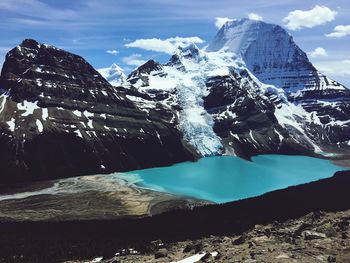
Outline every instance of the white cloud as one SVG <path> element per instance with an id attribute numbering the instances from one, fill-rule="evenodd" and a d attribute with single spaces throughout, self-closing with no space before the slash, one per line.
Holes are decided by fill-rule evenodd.
<path id="1" fill-rule="evenodd" d="M 119 52 L 120 51 L 114 50 L 106 50 L 106 53 L 113 55 L 117 55 Z"/>
<path id="2" fill-rule="evenodd" d="M 327 74 L 334 77 L 346 77 L 350 76 L 350 60 L 332 60 L 328 61 L 324 61 L 315 63 L 315 67 L 323 73 Z"/>
<path id="3" fill-rule="evenodd" d="M 216 17 L 215 20 L 215 25 L 219 30 L 226 22 L 230 22 L 235 20 L 236 19 L 231 19 L 227 17 Z"/>
<path id="4" fill-rule="evenodd" d="M 139 66 L 145 63 L 146 63 L 146 61 L 142 59 L 141 60 L 142 56 L 143 55 L 135 53 L 137 54 L 133 54 L 129 56 L 125 57 L 122 59 L 123 63 L 127 64 L 128 65 L 135 66 Z"/>
<path id="5" fill-rule="evenodd" d="M 342 61 L 345 63 L 346 63 L 350 64 L 350 60 L 348 59 Z"/>
<path id="6" fill-rule="evenodd" d="M 186 45 L 190 43 L 205 43 L 203 42 L 205 41 L 198 37 L 175 37 L 166 39 L 163 40 L 158 38 L 146 39 L 138 39 L 130 43 L 125 44 L 125 47 L 132 48 L 138 48 L 150 51 L 160 52 L 162 53 L 173 54 L 176 49 L 180 46 Z"/>
<path id="7" fill-rule="evenodd" d="M 334 28 L 334 32 L 327 34 L 325 35 L 328 37 L 334 37 L 338 38 L 343 37 L 350 35 L 350 25 L 339 25 Z"/>
<path id="8" fill-rule="evenodd" d="M 327 57 L 328 55 L 327 51 L 323 48 L 321 47 L 317 47 L 316 49 L 309 53 L 312 58 Z"/>
<path id="9" fill-rule="evenodd" d="M 291 30 L 298 30 L 304 27 L 308 28 L 312 28 L 316 26 L 321 25 L 334 20 L 337 12 L 325 6 L 316 5 L 313 9 L 307 10 L 306 11 L 300 10 L 296 10 L 289 12 L 288 16 L 283 19 L 283 23 L 285 23 L 287 28 Z"/>
<path id="10" fill-rule="evenodd" d="M 263 17 L 260 15 L 256 13 L 249 13 L 248 16 L 249 19 L 254 20 L 263 21 Z"/>

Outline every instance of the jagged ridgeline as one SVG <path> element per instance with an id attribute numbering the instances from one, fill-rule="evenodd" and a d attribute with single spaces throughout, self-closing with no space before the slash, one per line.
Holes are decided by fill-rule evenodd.
<path id="1" fill-rule="evenodd" d="M 5 91 L 0 98 L 0 159 L 1 171 L 0 182 L 64 177 L 105 172 L 123 171 L 171 164 L 204 156 L 227 154 L 248 158 L 254 154 L 272 153 L 316 155 L 325 153 L 348 154 L 350 149 L 350 92 L 346 87 L 318 72 L 287 32 L 279 26 L 253 20 L 243 19 L 226 23 L 206 49 L 200 49 L 194 44 L 179 47 L 167 63 L 163 64 L 150 60 L 125 77 L 123 70 L 116 65 L 97 71 L 81 57 L 57 48 L 30 40 L 26 40 L 8 53 L 1 74 L 0 88 Z"/>
<path id="2" fill-rule="evenodd" d="M 201 50 L 193 44 L 179 48 L 167 63 L 162 65 L 151 60 L 129 75 L 128 81 L 140 90 L 151 95 L 161 93 L 162 96 L 152 96 L 167 105 L 177 105 L 180 109 L 180 128 L 184 133 L 186 139 L 203 155 L 224 153 L 246 157 L 261 153 L 314 154 L 329 152 L 344 153 L 349 152 L 350 138 L 350 90 L 339 83 L 318 72 L 292 38 L 282 27 L 256 20 L 243 19 L 225 23 L 207 48 Z"/>
<path id="3" fill-rule="evenodd" d="M 81 57 L 49 45 L 41 44 L 33 40 L 27 39 L 8 53 L 1 74 L 1 88 L 6 91 L 0 98 L 0 163 L 1 169 L 0 182 L 42 179 L 49 178 L 59 178 L 82 174 L 92 174 L 104 172 L 120 171 L 165 165 L 194 159 L 195 155 L 183 142 L 181 132 L 176 128 L 177 118 L 174 111 L 152 101 L 150 97 L 133 90 L 118 90 L 111 85 L 89 64 Z M 125 96 L 130 91 L 134 96 L 149 102 L 149 109 L 138 107 Z"/>

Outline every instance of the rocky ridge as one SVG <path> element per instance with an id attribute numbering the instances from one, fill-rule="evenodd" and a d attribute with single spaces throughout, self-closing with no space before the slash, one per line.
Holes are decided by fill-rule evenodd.
<path id="1" fill-rule="evenodd" d="M 150 100 L 150 109 L 146 110 L 137 106 L 122 92 L 111 85 L 81 57 L 57 48 L 28 39 L 7 54 L 1 75 L 1 85 L 6 91 L 0 98 L 0 164 L 2 168 L 1 182 L 59 178 L 82 174 L 94 174 L 103 172 L 122 171 L 171 164 L 177 162 L 196 159 L 191 150 L 182 142 L 182 134 L 176 128 L 176 114 L 170 109 L 152 102 L 151 98 L 134 91 L 133 96 L 142 100 Z"/>

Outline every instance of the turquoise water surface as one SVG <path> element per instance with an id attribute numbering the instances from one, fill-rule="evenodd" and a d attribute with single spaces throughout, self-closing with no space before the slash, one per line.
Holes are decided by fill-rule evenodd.
<path id="1" fill-rule="evenodd" d="M 151 189 L 175 194 L 203 199 L 218 203 L 226 202 L 259 195 L 269 191 L 279 189 L 320 179 L 330 177 L 337 171 L 342 170 L 342 168 L 327 160 L 303 156 L 273 155 L 260 155 L 252 158 L 252 162 L 241 159 L 237 157 L 227 156 L 208 157 L 203 158 L 196 162 L 186 162 L 167 167 L 146 169 L 128 172 L 127 174 L 137 180 L 139 186 Z"/>

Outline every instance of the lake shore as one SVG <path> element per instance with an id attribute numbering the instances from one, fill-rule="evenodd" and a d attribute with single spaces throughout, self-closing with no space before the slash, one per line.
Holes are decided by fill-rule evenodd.
<path id="1" fill-rule="evenodd" d="M 0 186 L 0 221 L 60 221 L 83 220 L 99 220 L 129 218 L 135 218 L 158 214 L 176 209 L 186 209 L 211 203 L 222 203 L 260 195 L 273 190 L 282 189 L 286 187 L 329 177 L 336 171 L 342 169 L 325 160 L 304 156 L 264 155 L 253 157 L 251 161 L 229 156 L 213 157 L 204 158 L 195 163 L 180 163 L 169 167 L 153 168 L 125 173 L 117 173 L 105 175 L 96 175 L 76 177 L 50 181 L 36 182 L 12 186 Z M 287 164 L 290 168 L 287 173 L 283 172 Z"/>
<path id="2" fill-rule="evenodd" d="M 81 260 L 92 259 L 97 256 L 102 256 L 106 258 L 113 258 L 115 253 L 121 249 L 132 248 L 145 254 L 151 254 L 149 244 L 154 240 L 161 239 L 166 243 L 170 243 L 188 239 L 192 240 L 207 236 L 240 235 L 258 224 L 263 225 L 270 224 L 276 221 L 281 222 L 291 219 L 296 219 L 311 212 L 319 211 L 336 212 L 350 209 L 350 194 L 348 190 L 350 186 L 350 172 L 338 172 L 333 177 L 306 184 L 271 192 L 257 197 L 220 205 L 212 205 L 201 207 L 197 207 L 192 210 L 182 210 L 164 213 L 156 216 L 137 219 L 69 221 L 61 222 L 7 222 L 0 224 L 0 254 L 3 262 L 16 258 L 16 262 L 61 262 L 71 260 Z"/>

